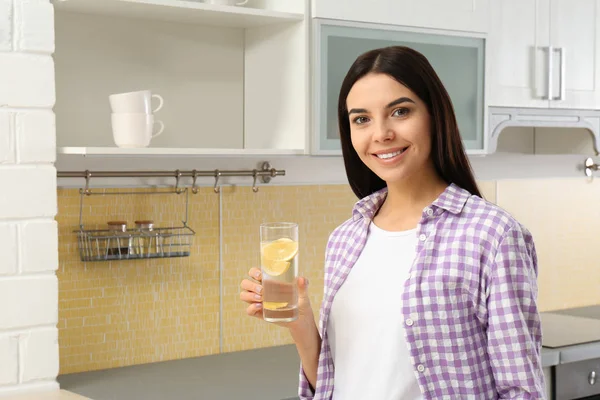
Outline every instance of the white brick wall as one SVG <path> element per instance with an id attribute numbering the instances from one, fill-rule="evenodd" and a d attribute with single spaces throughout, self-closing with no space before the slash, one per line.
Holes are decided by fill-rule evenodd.
<path id="1" fill-rule="evenodd" d="M 20 51 L 36 52 L 40 52 L 44 54 L 50 54 L 54 52 L 54 22 L 53 7 L 48 0 L 16 0 L 15 15 L 16 24 L 19 30 L 19 35 L 16 35 L 16 49 Z"/>
<path id="2" fill-rule="evenodd" d="M 54 63 L 52 57 L 54 50 L 54 22 L 53 7 L 48 0 L 0 0 L 0 192 L 0 285 L 0 398 L 5 395 L 59 388 L 56 379 L 59 368 L 58 345 L 58 282 L 55 272 L 58 265 L 57 225 L 54 219 L 57 210 L 55 156 L 56 150 L 55 118 L 52 110 L 55 100 Z"/>
<path id="3" fill-rule="evenodd" d="M 50 376 L 57 376 L 59 367 L 58 359 L 56 356 L 58 353 L 58 331 L 53 328 L 51 329 L 45 329 L 35 330 L 21 336 L 20 341 L 19 359 L 22 366 L 20 373 L 20 380 L 23 382 L 30 382 L 46 378 Z"/>
<path id="4" fill-rule="evenodd" d="M 12 47 L 12 0 L 0 0 L 0 51 L 10 51 Z"/>
<path id="5" fill-rule="evenodd" d="M 22 164 L 27 163 L 37 163 L 44 162 L 53 163 L 56 158 L 56 137 L 55 116 L 53 112 L 47 110 L 43 111 L 34 111 L 17 113 L 15 122 L 14 135 L 18 138 L 17 157 L 18 162 Z"/>
<path id="6" fill-rule="evenodd" d="M 55 274 L 45 274 L 40 276 L 17 276 L 13 278 L 6 278 L 0 279 L 0 314 L 0 330 L 13 330 L 22 327 L 31 327 L 43 325 L 56 325 L 58 313 L 58 284 Z"/>
<path id="7" fill-rule="evenodd" d="M 14 163 L 15 159 L 14 133 L 14 113 L 4 112 L 0 111 L 0 165 L 7 163 L 10 164 Z"/>
<path id="8" fill-rule="evenodd" d="M 0 92 L 0 107 L 42 107 L 49 108 L 53 106 L 55 100 L 54 85 L 54 76 L 53 59 L 48 55 L 30 54 L 24 53 L 11 52 L 7 53 L 0 53 L 0 86 L 2 89 Z"/>
<path id="9" fill-rule="evenodd" d="M 56 221 L 50 220 L 42 220 L 33 222 L 25 223 L 20 225 L 20 266 L 22 272 L 34 272 L 56 271 L 58 267 L 58 233 Z M 39 245 L 44 242 L 44 246 Z"/>
<path id="10" fill-rule="evenodd" d="M 17 232 L 17 225 L 13 223 L 2 223 L 0 226 L 0 254 L 4 254 L 5 256 L 0 264 L 0 278 L 3 275 L 13 275 L 17 273 L 18 269 L 18 255 Z"/>
<path id="11" fill-rule="evenodd" d="M 55 168 L 50 164 L 45 165 L 9 166 L 0 166 L 0 190 L 4 191 L 0 197 L 0 218 L 11 219 L 18 218 L 55 217 L 57 208 L 56 189 L 56 173 Z"/>
<path id="12" fill-rule="evenodd" d="M 14 335 L 2 335 L 0 338 L 0 360 L 4 361 L 0 365 L 0 385 L 5 385 L 16 384 L 18 381 L 18 336 Z"/>

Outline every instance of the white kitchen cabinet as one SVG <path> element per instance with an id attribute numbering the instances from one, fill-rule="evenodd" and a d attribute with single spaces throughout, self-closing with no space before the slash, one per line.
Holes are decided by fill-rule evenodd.
<path id="1" fill-rule="evenodd" d="M 489 38 L 489 52 L 490 64 L 489 68 L 490 94 L 489 104 L 499 106 L 528 107 L 548 107 L 547 90 L 548 75 L 547 61 L 548 57 L 550 12 L 549 2 L 545 0 L 503 0 L 492 2 L 491 6 L 491 20 Z"/>
<path id="2" fill-rule="evenodd" d="M 389 0 L 330 0 L 312 0 L 312 16 L 318 18 L 384 24 L 452 30 L 470 32 L 488 32 L 488 16 L 490 0 Z"/>
<path id="3" fill-rule="evenodd" d="M 306 105 L 308 96 L 307 57 L 308 1 L 281 2 L 268 0 L 252 1 L 252 7 L 225 6 L 185 0 L 71 0 L 55 3 L 56 50 L 54 55 L 56 74 L 56 117 L 58 154 L 106 156 L 151 156 L 256 155 L 303 154 L 307 152 L 307 118 Z M 125 149 L 116 147 L 113 141 L 108 96 L 112 94 L 147 89 L 164 97 L 164 107 L 154 115 L 165 124 L 165 131 L 152 141 L 149 148 Z"/>
<path id="4" fill-rule="evenodd" d="M 337 103 L 341 84 L 350 66 L 359 55 L 372 49 L 395 45 L 402 45 L 410 47 L 422 53 L 433 66 L 449 93 L 452 100 L 464 145 L 470 154 L 480 154 L 486 152 L 486 139 L 484 135 L 486 128 L 485 97 L 485 40 L 482 35 L 460 33 L 433 33 L 429 31 L 380 25 L 327 20 L 313 19 L 313 70 L 312 132 L 311 153 L 321 155 L 340 155 L 341 151 L 337 119 Z"/>
<path id="5" fill-rule="evenodd" d="M 566 109 L 600 109 L 600 0 L 503 0 L 491 2 L 489 42 L 490 54 L 490 105 L 504 107 L 557 108 Z"/>
<path id="6" fill-rule="evenodd" d="M 554 83 L 558 78 L 558 83 L 553 85 L 552 100 L 549 107 L 557 108 L 600 109 L 600 0 L 550 0 L 550 43 L 555 51 L 553 59 Z"/>

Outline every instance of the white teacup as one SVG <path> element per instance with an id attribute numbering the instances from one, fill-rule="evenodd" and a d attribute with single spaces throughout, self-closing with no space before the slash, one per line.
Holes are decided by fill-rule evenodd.
<path id="1" fill-rule="evenodd" d="M 219 5 L 240 6 L 245 5 L 248 1 L 249 0 L 244 0 L 240 1 L 236 0 L 205 0 L 206 3 Z"/>
<path id="2" fill-rule="evenodd" d="M 153 94 L 148 90 L 143 90 L 141 91 L 129 92 L 125 93 L 113 94 L 109 96 L 109 100 L 113 113 L 142 113 L 151 114 L 160 110 L 163 105 L 163 98 L 157 94 Z M 157 107 L 153 110 L 152 107 L 152 101 L 153 97 L 157 99 L 159 103 Z"/>
<path id="3" fill-rule="evenodd" d="M 139 148 L 148 147 L 152 139 L 161 134 L 164 129 L 164 122 L 157 120 L 155 122 L 153 114 L 135 113 L 112 113 L 111 118 L 114 142 L 118 147 L 127 148 Z M 160 126 L 158 132 L 153 133 L 155 123 Z"/>

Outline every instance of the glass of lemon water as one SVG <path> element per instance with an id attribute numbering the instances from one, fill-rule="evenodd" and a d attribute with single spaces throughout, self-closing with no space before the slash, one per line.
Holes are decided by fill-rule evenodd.
<path id="1" fill-rule="evenodd" d="M 297 287 L 298 269 L 298 224 L 290 222 L 276 222 L 260 224 L 260 248 L 263 294 L 263 317 L 266 322 L 290 322 L 296 320 L 298 316 L 298 291 Z"/>

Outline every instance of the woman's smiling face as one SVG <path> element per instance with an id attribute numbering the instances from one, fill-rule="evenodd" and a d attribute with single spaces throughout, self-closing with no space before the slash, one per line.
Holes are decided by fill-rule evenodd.
<path id="1" fill-rule="evenodd" d="M 386 74 L 376 73 L 369 73 L 357 81 L 348 94 L 346 102 L 350 126 L 352 144 L 358 155 L 365 165 L 388 184 L 401 182 L 409 178 L 418 176 L 434 167 L 430 157 L 431 145 L 430 115 L 425 104 L 408 88 Z"/>

